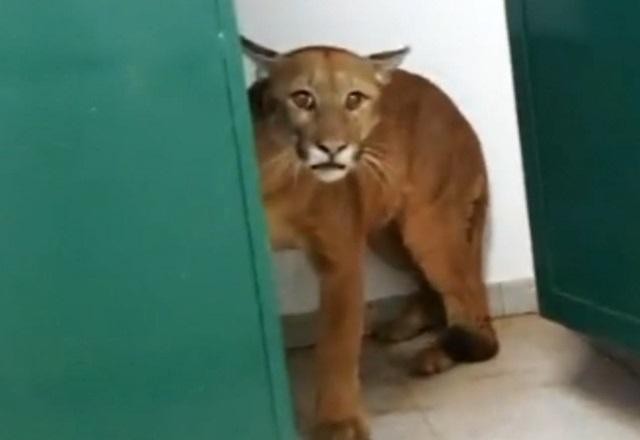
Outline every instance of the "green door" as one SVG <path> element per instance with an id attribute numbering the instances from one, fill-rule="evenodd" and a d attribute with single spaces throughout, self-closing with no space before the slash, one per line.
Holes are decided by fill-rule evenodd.
<path id="1" fill-rule="evenodd" d="M 534 245 L 536 267 L 542 311 L 546 316 L 593 336 L 600 337 L 629 348 L 640 349 L 640 56 L 640 3 L 636 0 L 509 0 L 507 2 Z"/>
<path id="2" fill-rule="evenodd" d="M 235 27 L 228 2 L 220 0 L 58 0 L 54 1 L 2 0 L 0 8 L 0 440 L 261 440 L 292 439 L 280 343 L 271 302 L 267 258 Z"/>

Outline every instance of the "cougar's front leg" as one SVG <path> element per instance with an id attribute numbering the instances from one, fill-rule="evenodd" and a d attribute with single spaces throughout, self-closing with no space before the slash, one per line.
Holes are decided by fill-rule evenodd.
<path id="1" fill-rule="evenodd" d="M 316 367 L 317 387 L 315 424 L 312 440 L 367 440 L 369 436 L 360 396 L 359 363 L 364 324 L 363 274 L 362 267 L 364 244 L 353 247 L 353 241 L 349 247 L 343 243 L 332 246 L 324 246 L 311 252 L 311 260 L 320 278 L 320 311 L 318 325 L 318 341 L 316 349 Z"/>

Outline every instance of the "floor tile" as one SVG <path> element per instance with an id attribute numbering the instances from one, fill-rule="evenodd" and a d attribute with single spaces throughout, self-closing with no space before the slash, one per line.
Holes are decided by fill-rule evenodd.
<path id="1" fill-rule="evenodd" d="M 502 346 L 500 356 L 491 361 L 473 365 L 462 365 L 435 377 L 420 379 L 408 375 L 408 366 L 415 352 L 433 342 L 433 336 L 427 335 L 407 343 L 386 347 L 367 341 L 362 360 L 362 372 L 365 401 L 370 412 L 373 440 L 640 440 L 640 380 L 628 370 L 603 355 L 577 334 L 534 315 L 500 320 L 495 323 Z M 300 427 L 307 426 L 311 416 L 313 399 L 312 350 L 297 350 L 289 354 L 289 365 Z"/>
<path id="2" fill-rule="evenodd" d="M 391 413 L 379 416 L 373 418 L 371 427 L 372 433 L 372 440 L 438 440 L 439 438 L 432 427 L 427 422 L 419 411 L 407 411 Z"/>

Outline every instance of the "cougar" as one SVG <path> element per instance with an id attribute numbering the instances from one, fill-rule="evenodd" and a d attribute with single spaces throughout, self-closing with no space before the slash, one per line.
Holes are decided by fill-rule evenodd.
<path id="1" fill-rule="evenodd" d="M 459 362 L 487 361 L 498 352 L 498 343 L 489 316 L 487 292 L 483 279 L 483 236 L 489 196 L 486 169 L 478 138 L 470 124 L 445 93 L 427 79 L 399 68 L 409 48 L 363 56 L 338 47 L 310 46 L 282 54 L 243 38 L 244 51 L 257 66 L 259 77 L 249 90 L 261 179 L 262 195 L 268 221 L 271 243 L 275 249 L 296 248 L 305 251 L 320 281 L 320 305 L 316 353 L 317 387 L 313 440 L 370 439 L 361 397 L 359 363 L 364 324 L 363 256 L 368 247 L 421 276 L 424 288 L 413 294 L 400 317 L 377 330 L 378 338 L 392 342 L 412 338 L 438 322 L 437 304 L 443 305 L 443 323 L 437 342 L 416 355 L 414 371 L 427 375 L 440 372 Z"/>

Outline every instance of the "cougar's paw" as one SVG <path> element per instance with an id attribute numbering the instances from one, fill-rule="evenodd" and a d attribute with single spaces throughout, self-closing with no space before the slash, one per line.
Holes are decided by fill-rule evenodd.
<path id="1" fill-rule="evenodd" d="M 341 422 L 321 423 L 316 426 L 311 436 L 311 440 L 371 440 L 371 439 L 368 427 L 365 421 L 361 418 L 356 418 L 351 420 Z"/>
<path id="2" fill-rule="evenodd" d="M 422 329 L 409 325 L 405 322 L 401 321 L 389 321 L 391 322 L 384 323 L 376 327 L 373 332 L 372 336 L 377 340 L 384 343 L 396 343 L 406 341 L 415 337 L 421 333 Z"/>
<path id="3" fill-rule="evenodd" d="M 453 359 L 458 362 L 480 362 L 488 360 L 496 356 L 499 350 L 499 344 L 494 329 L 489 325 L 481 327 L 468 327 L 455 325 L 449 328 L 443 335 L 440 341 L 440 345 L 445 352 Z"/>
<path id="4" fill-rule="evenodd" d="M 414 361 L 413 370 L 414 374 L 421 376 L 429 376 L 441 373 L 451 368 L 455 365 L 455 361 L 439 346 L 434 346 L 424 350 L 417 355 Z"/>

